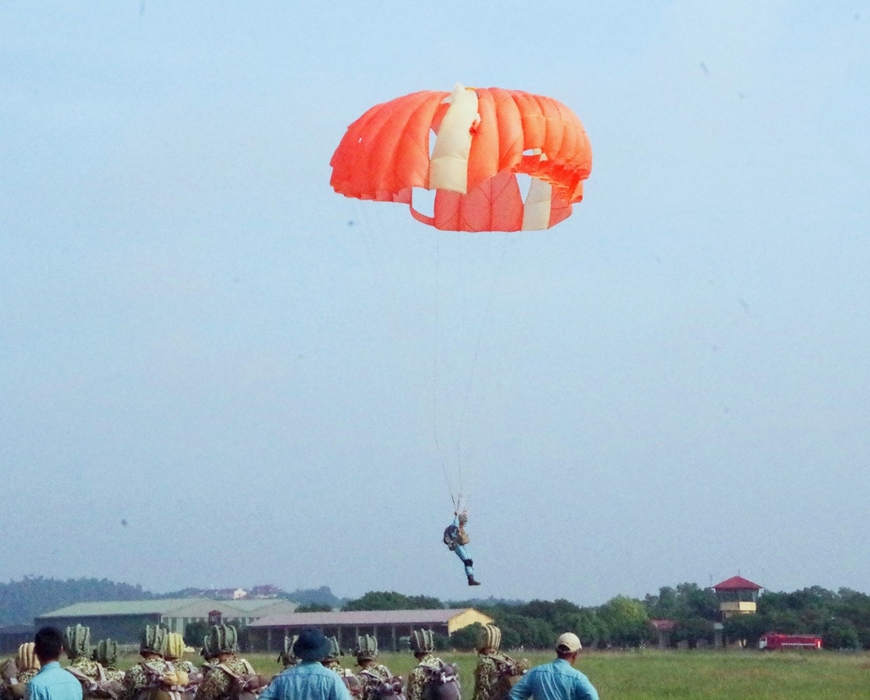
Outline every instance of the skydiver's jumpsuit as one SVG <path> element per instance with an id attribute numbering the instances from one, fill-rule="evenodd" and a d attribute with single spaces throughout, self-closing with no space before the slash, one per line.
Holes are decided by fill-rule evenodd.
<path id="1" fill-rule="evenodd" d="M 467 577 L 474 578 L 473 563 L 464 546 L 458 542 L 460 528 L 458 514 L 454 519 L 453 523 L 445 529 L 443 541 L 451 551 L 455 552 L 463 563 Z"/>

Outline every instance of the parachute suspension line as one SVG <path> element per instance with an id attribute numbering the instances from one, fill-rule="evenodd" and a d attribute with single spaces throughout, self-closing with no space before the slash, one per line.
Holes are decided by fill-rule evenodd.
<path id="1" fill-rule="evenodd" d="M 499 281 L 507 246 L 507 235 L 502 234 L 503 242 L 496 270 L 483 313 L 482 312 L 471 368 L 462 406 L 457 432 L 457 442 L 456 446 L 459 487 L 460 494 L 464 491 L 462 465 L 462 444 L 461 437 L 469 399 L 474 380 L 475 371 L 484 333 L 489 316 L 495 289 Z"/>
<path id="2" fill-rule="evenodd" d="M 439 345 L 439 303 L 440 237 L 435 235 L 436 247 L 435 294 L 434 305 L 435 327 L 433 378 L 433 438 L 447 488 L 454 507 L 454 511 L 458 511 L 459 505 L 452 489 L 443 452 L 440 445 L 438 434 L 438 403 L 439 381 L 438 361 Z"/>

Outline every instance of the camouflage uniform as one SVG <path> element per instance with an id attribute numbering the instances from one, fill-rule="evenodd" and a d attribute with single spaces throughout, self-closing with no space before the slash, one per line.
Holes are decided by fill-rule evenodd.
<path id="1" fill-rule="evenodd" d="M 106 675 L 106 679 L 110 681 L 116 681 L 123 682 L 125 676 L 125 672 L 119 669 L 110 666 L 108 667 L 103 667 Z"/>
<path id="2" fill-rule="evenodd" d="M 511 689 L 510 677 L 522 674 L 523 670 L 522 666 L 506 655 L 497 650 L 492 652 L 480 654 L 474 675 L 475 683 L 473 700 L 506 700 Z"/>
<path id="3" fill-rule="evenodd" d="M 124 700 L 136 700 L 140 694 L 157 686 L 157 680 L 170 670 L 165 660 L 159 657 L 153 657 L 137 664 L 129 669 L 124 676 L 123 682 L 124 688 Z"/>
<path id="4" fill-rule="evenodd" d="M 77 656 L 72 658 L 67 668 L 71 669 L 95 682 L 99 682 L 102 678 L 101 669 L 101 665 L 97 662 L 87 658 L 86 656 Z"/>
<path id="5" fill-rule="evenodd" d="M 418 664 L 409 675 L 406 690 L 406 700 L 430 700 L 428 691 L 432 676 L 441 670 L 444 665 L 443 661 L 431 653 L 426 653 L 423 657 L 419 659 Z"/>
<path id="6" fill-rule="evenodd" d="M 359 674 L 357 674 L 361 689 L 360 696 L 361 700 L 376 700 L 377 696 L 377 690 L 380 685 L 390 680 L 393 676 L 390 670 L 385 665 L 374 663 L 363 667 Z"/>
<path id="7" fill-rule="evenodd" d="M 234 656 L 229 659 L 215 664 L 207 674 L 199 687 L 196 696 L 198 700 L 228 700 L 232 695 L 236 679 L 220 666 L 224 666 L 237 676 L 250 675 L 256 672 L 246 660 Z"/>

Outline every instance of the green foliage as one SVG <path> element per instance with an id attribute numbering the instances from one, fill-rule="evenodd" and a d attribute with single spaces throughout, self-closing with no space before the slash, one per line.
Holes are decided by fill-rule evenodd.
<path id="1" fill-rule="evenodd" d="M 12 581 L 6 584 L 0 584 L 0 626 L 19 624 L 31 624 L 33 619 L 45 613 L 80 602 L 135 600 L 150 599 L 156 597 L 152 593 L 145 591 L 139 586 L 117 583 L 105 579 L 87 578 L 61 580 L 41 577 L 26 577 L 19 581 Z"/>
<path id="2" fill-rule="evenodd" d="M 482 634 L 484 627 L 479 623 L 475 623 L 460 629 L 450 635 L 450 643 L 453 648 L 463 651 L 472 651 L 476 649 Z"/>
<path id="3" fill-rule="evenodd" d="M 184 640 L 185 644 L 198 650 L 202 647 L 204 638 L 209 634 L 210 626 L 207 621 L 196 621 L 186 624 L 184 632 Z"/>
<path id="4" fill-rule="evenodd" d="M 334 595 L 329 587 L 322 586 L 316 589 L 297 589 L 292 592 L 283 594 L 282 597 L 302 605 L 309 605 L 314 604 L 327 605 L 332 609 L 340 608 L 344 601 L 340 598 Z"/>
<path id="5" fill-rule="evenodd" d="M 368 592 L 358 599 L 348 601 L 342 606 L 342 610 L 347 611 L 361 610 L 365 611 L 372 610 L 400 610 L 423 609 L 443 609 L 444 605 L 439 599 L 425 596 L 408 596 L 395 592 Z"/>
<path id="6" fill-rule="evenodd" d="M 626 647 L 639 646 L 643 643 L 652 639 L 652 629 L 649 616 L 645 607 L 641 602 L 624 596 L 617 596 L 609 601 L 599 608 L 598 614 L 608 627 L 608 641 L 615 646 Z"/>
<path id="7" fill-rule="evenodd" d="M 300 613 L 313 612 L 330 612 L 334 609 L 330 605 L 326 604 L 316 603 L 312 603 L 308 604 L 299 605 L 294 612 Z"/>

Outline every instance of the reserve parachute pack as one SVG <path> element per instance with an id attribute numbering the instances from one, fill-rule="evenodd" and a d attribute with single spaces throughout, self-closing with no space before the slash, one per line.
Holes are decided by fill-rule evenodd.
<path id="1" fill-rule="evenodd" d="M 374 686 L 374 696 L 380 700 L 406 700 L 403 687 L 403 679 L 400 677 L 394 677 L 386 681 L 382 681 L 373 673 L 363 670 L 360 674 L 376 679 Z"/>
<path id="2" fill-rule="evenodd" d="M 441 666 L 426 666 L 427 678 L 426 700 L 461 700 L 461 689 L 459 677 L 459 669 L 457 665 L 440 662 Z"/>
<path id="3" fill-rule="evenodd" d="M 233 670 L 225 663 L 219 663 L 214 668 L 219 669 L 225 673 L 233 680 L 229 691 L 224 697 L 225 700 L 256 700 L 262 690 L 268 685 L 269 681 L 262 676 L 257 674 L 255 670 L 247 660 L 240 659 L 245 669 L 243 673 L 239 673 Z"/>

